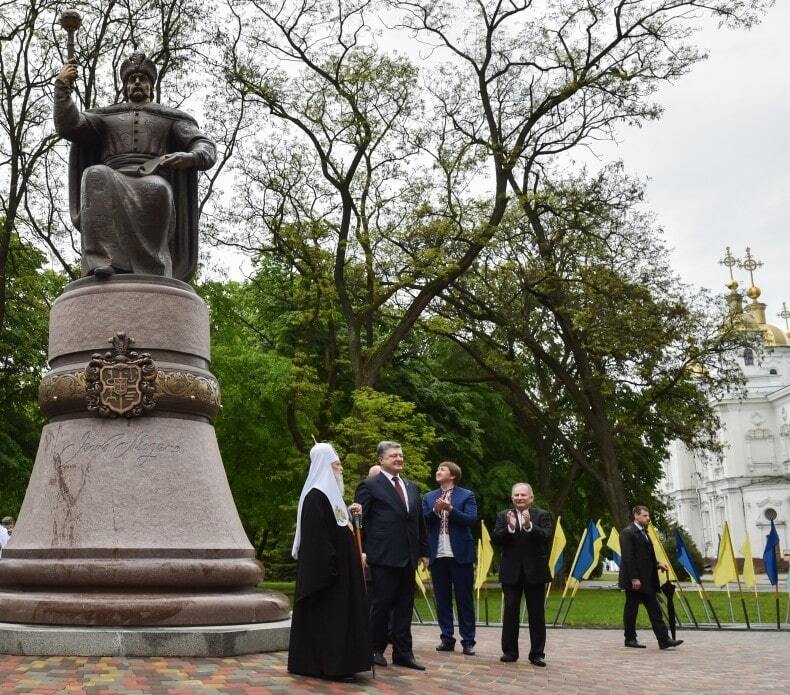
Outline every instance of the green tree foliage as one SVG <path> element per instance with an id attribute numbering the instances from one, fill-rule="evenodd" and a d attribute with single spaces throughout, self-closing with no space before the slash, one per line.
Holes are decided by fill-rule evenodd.
<path id="1" fill-rule="evenodd" d="M 11 240 L 8 284 L 9 290 L 5 323 L 0 331 L 0 400 L 3 415 L 0 419 L 0 468 L 3 472 L 3 483 L 0 487 L 0 511 L 16 516 L 23 498 L 36 453 L 43 420 L 38 409 L 38 385 L 45 366 L 49 311 L 52 303 L 63 288 L 64 276 L 43 268 L 46 258 L 37 248 L 23 243 L 14 235 Z"/>
<path id="2" fill-rule="evenodd" d="M 378 392 L 370 388 L 361 388 L 353 391 L 353 407 L 350 414 L 338 423 L 335 440 L 344 457 L 349 473 L 343 473 L 348 482 L 354 485 L 367 474 L 369 467 L 376 462 L 376 445 L 383 440 L 397 441 L 402 444 L 407 476 L 419 483 L 423 490 L 427 489 L 426 482 L 429 478 L 432 465 L 428 457 L 429 450 L 436 438 L 435 430 L 428 422 L 427 416 L 416 411 L 415 404 L 404 400 L 395 395 Z"/>

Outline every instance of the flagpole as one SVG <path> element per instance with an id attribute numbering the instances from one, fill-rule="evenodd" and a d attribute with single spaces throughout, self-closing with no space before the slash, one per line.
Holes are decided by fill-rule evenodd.
<path id="1" fill-rule="evenodd" d="M 694 615 L 689 602 L 684 592 L 681 588 L 680 581 L 678 580 L 677 588 L 679 594 L 681 598 L 681 603 L 684 607 L 685 612 L 689 618 L 694 624 L 695 628 L 699 627 L 698 621 Z"/>
<path id="2" fill-rule="evenodd" d="M 718 628 L 721 629 L 721 624 L 713 606 L 712 602 L 708 596 L 706 591 L 700 583 L 700 588 L 704 597 L 708 604 L 711 612 L 716 622 Z"/>
<path id="3" fill-rule="evenodd" d="M 753 588 L 756 602 L 758 620 L 758 624 L 762 623 L 760 604 L 756 580 Z"/>
<path id="4" fill-rule="evenodd" d="M 747 627 L 747 629 L 751 629 L 751 626 L 746 607 L 745 599 L 742 591 L 740 579 L 736 568 L 736 579 L 741 602 Z"/>
<path id="5" fill-rule="evenodd" d="M 566 611 L 562 620 L 561 626 L 564 627 L 569 614 L 570 610 L 575 599 L 576 593 L 580 585 L 580 580 L 574 580 L 575 583 Z"/>
<path id="6" fill-rule="evenodd" d="M 553 622 L 553 626 L 556 627 L 565 600 L 569 585 L 572 579 L 573 569 L 574 571 L 582 547 L 587 534 L 587 529 L 586 526 L 580 541 L 572 564 L 567 577 L 563 591 L 560 603 L 558 607 L 557 613 Z"/>
<path id="7" fill-rule="evenodd" d="M 484 598 L 485 620 L 485 625 L 488 626 L 489 624 L 489 617 L 488 594 L 488 587 L 486 584 L 484 587 Z"/>
<path id="8" fill-rule="evenodd" d="M 695 584 L 698 592 L 699 597 L 703 606 L 707 622 L 710 623 L 711 621 L 710 613 L 700 586 L 699 584 Z"/>
<path id="9" fill-rule="evenodd" d="M 734 624 L 736 623 L 733 606 L 732 604 L 731 595 L 729 587 L 729 582 L 727 582 L 726 588 L 731 616 L 732 623 Z"/>
<path id="10" fill-rule="evenodd" d="M 777 582 L 775 586 L 775 597 L 776 607 L 777 625 L 777 629 L 781 631 L 781 627 L 779 613 L 779 587 L 778 576 L 777 578 Z M 789 600 L 788 609 L 790 612 L 790 602 Z"/>

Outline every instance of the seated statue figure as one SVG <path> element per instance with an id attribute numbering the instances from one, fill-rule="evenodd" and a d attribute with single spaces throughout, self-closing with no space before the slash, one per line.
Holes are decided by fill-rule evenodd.
<path id="1" fill-rule="evenodd" d="M 70 96 L 77 74 L 77 66 L 66 62 L 55 81 L 54 121 L 57 133 L 72 143 L 69 161 L 69 203 L 72 222 L 81 234 L 82 276 L 94 275 L 101 280 L 115 273 L 150 274 L 189 280 L 196 270 L 198 253 L 198 216 L 197 171 L 210 169 L 216 161 L 216 146 L 198 128 L 196 121 L 186 113 L 151 101 L 157 68 L 143 53 L 136 52 L 119 68 L 125 101 L 119 104 L 80 112 Z"/>

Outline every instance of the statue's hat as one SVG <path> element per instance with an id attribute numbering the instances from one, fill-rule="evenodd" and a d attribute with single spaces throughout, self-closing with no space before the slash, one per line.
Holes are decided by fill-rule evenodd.
<path id="1" fill-rule="evenodd" d="M 144 53 L 140 51 L 135 51 L 132 55 L 121 64 L 120 71 L 121 82 L 125 84 L 130 75 L 137 72 L 141 72 L 147 76 L 152 86 L 156 83 L 157 69 L 154 63 L 146 57 Z"/>

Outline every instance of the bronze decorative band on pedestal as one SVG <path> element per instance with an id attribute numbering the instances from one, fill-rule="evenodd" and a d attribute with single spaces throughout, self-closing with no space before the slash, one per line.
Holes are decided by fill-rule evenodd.
<path id="1" fill-rule="evenodd" d="M 214 376 L 182 369 L 164 368 L 160 367 L 156 370 L 155 389 L 156 410 L 177 412 L 203 416 L 213 419 L 221 409 L 221 399 L 219 385 Z M 48 418 L 66 414 L 86 411 L 86 378 L 84 369 L 74 369 L 46 375 L 39 386 L 39 404 L 44 415 Z"/>

